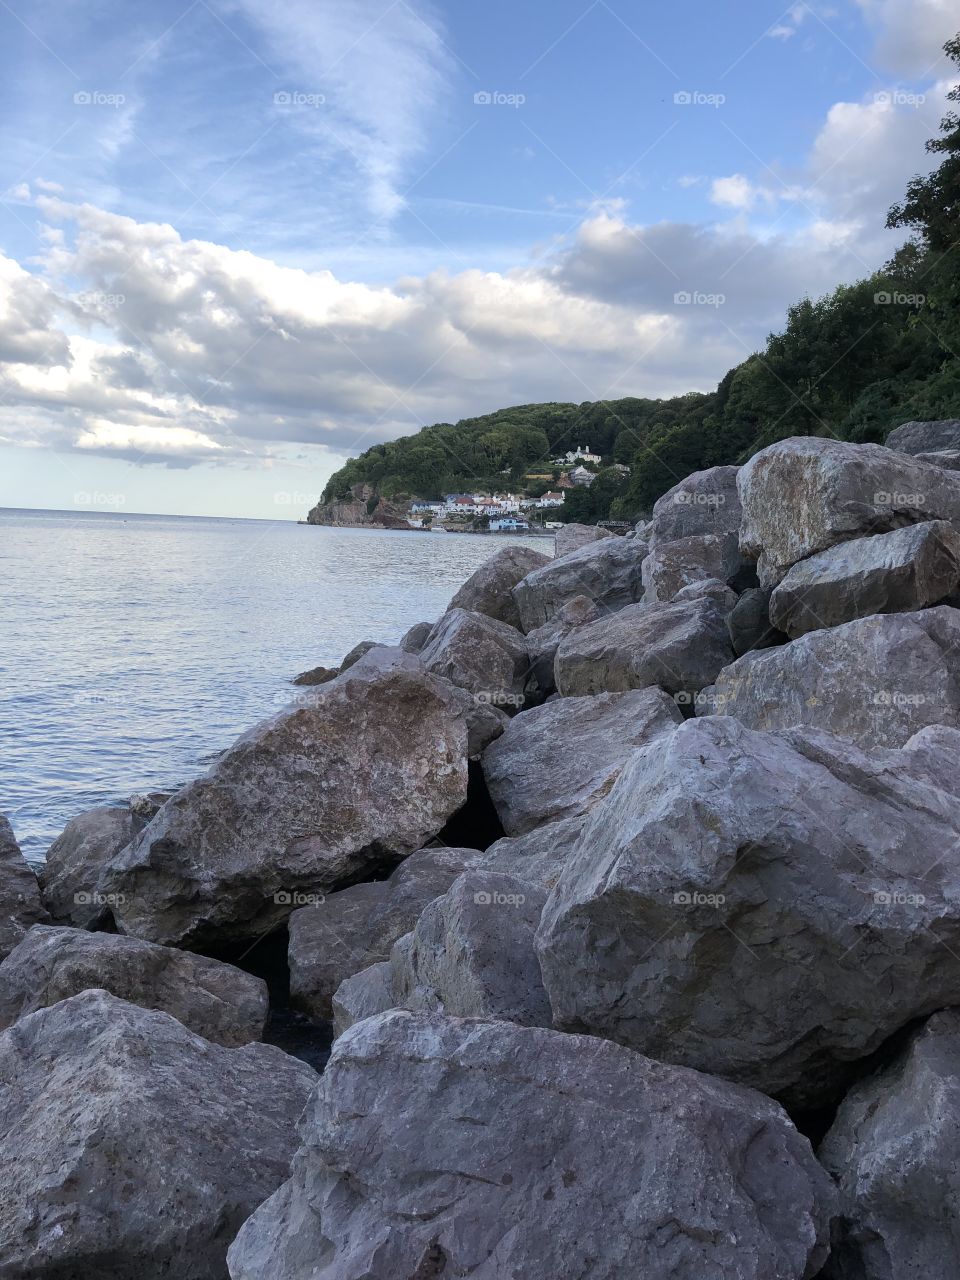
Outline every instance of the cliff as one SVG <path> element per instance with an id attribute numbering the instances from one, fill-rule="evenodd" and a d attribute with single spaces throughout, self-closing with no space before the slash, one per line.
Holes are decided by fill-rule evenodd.
<path id="1" fill-rule="evenodd" d="M 389 502 L 377 495 L 372 486 L 363 483 L 351 486 L 350 497 L 318 503 L 309 513 L 307 519 L 307 524 L 341 527 L 361 527 L 408 528 L 407 519 L 409 503 Z"/>

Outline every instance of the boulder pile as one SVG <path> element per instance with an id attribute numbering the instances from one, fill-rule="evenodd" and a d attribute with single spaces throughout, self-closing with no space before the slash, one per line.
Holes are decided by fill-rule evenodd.
<path id="1" fill-rule="evenodd" d="M 52 848 L 39 882 L 0 819 L 0 1274 L 24 1280 L 183 1277 L 187 1280 L 814 1280 L 956 1280 L 960 1269 L 960 422 L 906 423 L 883 447 L 816 438 L 781 440 L 738 467 L 717 467 L 680 481 L 628 536 L 568 525 L 552 559 L 527 548 L 502 548 L 459 589 L 441 618 L 416 624 L 395 648 L 364 641 L 335 669 L 311 674 L 288 709 L 255 727 L 181 791 L 75 817 Z M 335 1037 L 324 1075 L 267 1041 L 285 1009 L 311 1044 Z M 258 948 L 287 962 L 256 970 Z"/>

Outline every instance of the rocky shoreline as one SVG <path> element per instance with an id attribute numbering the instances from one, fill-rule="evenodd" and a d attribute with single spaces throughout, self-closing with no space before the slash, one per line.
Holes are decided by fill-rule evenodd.
<path id="1" fill-rule="evenodd" d="M 458 591 L 443 617 L 415 625 L 395 648 L 364 641 L 334 670 L 315 668 L 297 679 L 289 708 L 252 728 L 185 788 L 76 816 L 51 849 L 38 880 L 0 817 L 0 1275 L 15 1280 L 570 1280 L 956 1280 L 960 1252 L 960 421 L 905 424 L 881 447 L 805 437 L 777 442 L 740 467 L 716 467 L 681 480 L 626 537 L 575 524 L 558 531 L 555 558 L 516 544 L 497 550 Z"/>

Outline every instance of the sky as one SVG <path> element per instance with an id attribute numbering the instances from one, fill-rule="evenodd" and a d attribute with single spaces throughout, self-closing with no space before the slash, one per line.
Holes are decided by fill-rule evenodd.
<path id="1" fill-rule="evenodd" d="M 782 326 L 787 306 L 879 268 L 900 242 L 883 221 L 911 175 L 932 167 L 923 144 L 938 131 L 950 78 L 941 44 L 960 28 L 960 0 L 813 0 L 809 3 L 695 0 L 669 6 L 608 0 L 233 0 L 0 0 L 0 506 L 301 519 L 345 458 L 428 424 L 543 400 L 584 401 L 708 390 Z"/>

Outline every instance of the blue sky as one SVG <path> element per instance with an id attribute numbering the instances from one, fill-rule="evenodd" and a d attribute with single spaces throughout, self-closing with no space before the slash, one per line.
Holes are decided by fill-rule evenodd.
<path id="1" fill-rule="evenodd" d="M 957 0 L 834 0 L 830 3 L 651 6 L 601 0 L 488 0 L 483 6 L 410 0 L 208 0 L 144 3 L 15 0 L 0 10 L 0 504 L 298 517 L 347 455 L 422 424 L 534 400 L 673 394 L 711 387 L 780 324 L 787 304 L 878 267 L 897 243 L 883 228 L 884 212 L 911 174 L 928 167 L 923 148 L 942 115 L 947 69 L 938 49 L 960 26 Z"/>

